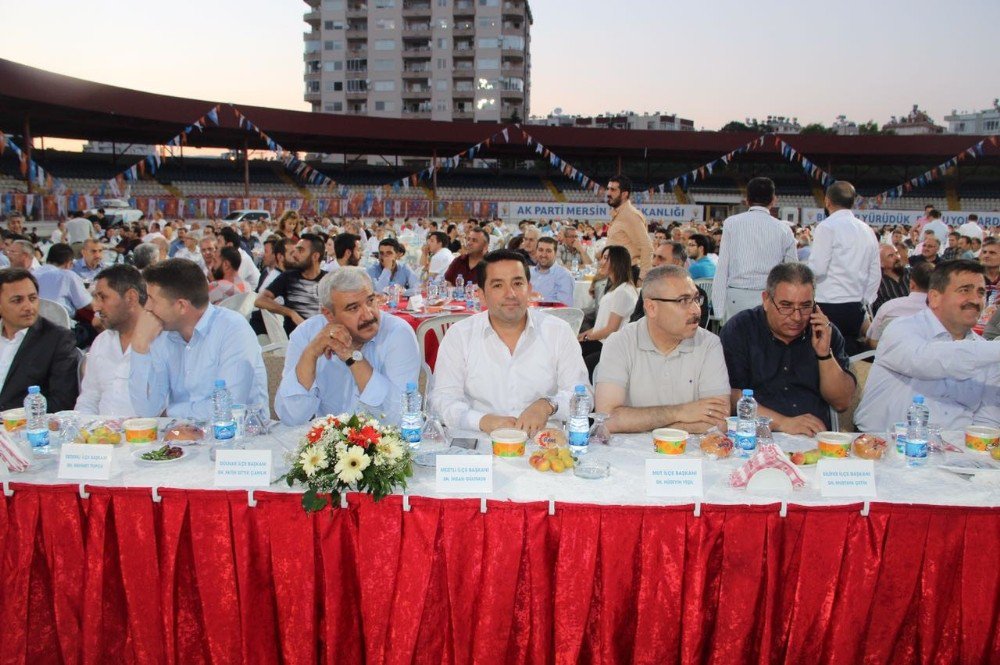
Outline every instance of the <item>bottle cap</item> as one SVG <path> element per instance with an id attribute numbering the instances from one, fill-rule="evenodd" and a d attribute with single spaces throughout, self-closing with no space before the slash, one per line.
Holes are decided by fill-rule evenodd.
<path id="1" fill-rule="evenodd" d="M 919 394 L 914 396 L 913 401 L 914 403 L 919 404 L 923 404 L 925 400 L 924 396 Z"/>
<path id="2" fill-rule="evenodd" d="M 28 387 L 28 393 L 31 394 L 39 394 L 40 392 L 40 387 L 36 385 L 35 385 Z"/>
<path id="3" fill-rule="evenodd" d="M 586 392 L 586 388 L 584 385 L 580 384 L 581 385 L 576 385 L 575 390 L 576 393 L 584 393 Z"/>
<path id="4" fill-rule="evenodd" d="M 412 382 L 408 382 L 406 385 L 406 391 L 409 392 L 416 391 L 417 387 L 416 383 Z"/>
<path id="5" fill-rule="evenodd" d="M 744 397 L 745 396 L 753 396 L 754 393 L 752 389 L 743 389 L 742 393 Z"/>
<path id="6" fill-rule="evenodd" d="M 226 383 L 224 379 L 218 379 L 216 380 L 215 381 L 215 388 L 224 388 L 226 387 Z"/>

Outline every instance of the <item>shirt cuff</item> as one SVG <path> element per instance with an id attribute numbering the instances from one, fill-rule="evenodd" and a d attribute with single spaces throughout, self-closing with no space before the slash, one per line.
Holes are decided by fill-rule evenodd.
<path id="1" fill-rule="evenodd" d="M 387 378 L 373 370 L 373 372 L 364 390 L 359 396 L 359 401 L 372 407 L 379 407 L 385 402 L 388 395 L 391 384 Z"/>
<path id="2" fill-rule="evenodd" d="M 470 408 L 464 415 L 462 419 L 462 428 L 474 431 L 480 431 L 480 421 L 486 414 L 485 412 L 476 410 Z"/>

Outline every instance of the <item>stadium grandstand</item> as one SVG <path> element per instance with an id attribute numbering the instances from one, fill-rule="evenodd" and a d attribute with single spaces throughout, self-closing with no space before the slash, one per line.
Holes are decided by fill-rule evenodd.
<path id="1" fill-rule="evenodd" d="M 706 216 L 721 218 L 741 204 L 746 181 L 762 174 L 776 180 L 780 206 L 797 209 L 822 207 L 822 186 L 798 164 L 783 157 L 775 141 L 768 140 L 689 183 L 658 187 L 757 138 L 746 133 L 607 130 L 373 118 L 299 112 L 164 96 L 75 79 L 0 59 L 0 130 L 49 176 L 32 182 L 17 151 L 9 149 L 0 154 L 0 196 L 8 209 L 32 193 L 37 218 L 66 207 L 45 202 L 46 198 L 108 195 L 106 184 L 119 177 L 125 198 L 184 201 L 203 198 L 293 200 L 307 210 L 318 200 L 361 197 L 420 202 L 411 209 L 433 214 L 435 203 L 470 203 L 488 207 L 502 202 L 601 203 L 602 197 L 594 184 L 582 188 L 578 172 L 599 186 L 619 171 L 630 176 L 648 204 L 703 204 Z M 889 190 L 968 150 L 979 137 L 951 135 L 917 136 L 858 136 L 798 135 L 780 137 L 832 177 L 850 180 L 866 198 Z M 989 143 L 981 153 L 937 174 L 927 183 L 878 204 L 883 209 L 920 210 L 927 202 L 944 211 L 1000 211 L 1000 149 Z M 157 144 L 158 168 L 140 171 L 124 183 L 119 175 L 138 161 L 136 156 L 31 149 L 31 136 L 114 142 L 123 148 L 132 144 Z M 190 147 L 226 150 L 229 158 L 192 156 Z M 360 156 L 380 155 L 384 166 L 372 166 Z M 208 109 L 216 109 L 217 122 L 204 122 Z M 311 157 L 340 155 L 339 164 Z M 292 169 L 280 158 L 298 155 Z M 303 178 L 300 164 L 307 164 L 311 178 Z M 184 136 L 174 146 L 163 145 L 175 136 Z M 241 117 L 260 131 L 248 131 Z M 462 160 L 447 159 L 466 152 Z M 188 133 L 197 118 L 203 121 Z"/>

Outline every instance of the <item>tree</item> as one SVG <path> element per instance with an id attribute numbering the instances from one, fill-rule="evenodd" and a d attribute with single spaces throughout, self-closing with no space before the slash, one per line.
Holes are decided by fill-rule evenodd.
<path id="1" fill-rule="evenodd" d="M 728 123 L 721 128 L 720 131 L 725 132 L 748 132 L 753 131 L 753 128 L 742 122 L 734 120 Z"/>
<path id="2" fill-rule="evenodd" d="M 820 134 L 831 134 L 835 133 L 835 130 L 827 128 L 822 123 L 811 123 L 806 125 L 800 130 L 800 134 L 806 135 L 811 134 L 817 135 Z"/>
<path id="3" fill-rule="evenodd" d="M 521 117 L 519 116 L 517 108 L 514 108 L 510 117 L 508 121 L 512 124 L 520 124 L 522 121 Z"/>
<path id="4" fill-rule="evenodd" d="M 879 135 L 883 133 L 876 122 L 870 119 L 869 121 L 858 125 L 859 134 L 864 135 Z"/>

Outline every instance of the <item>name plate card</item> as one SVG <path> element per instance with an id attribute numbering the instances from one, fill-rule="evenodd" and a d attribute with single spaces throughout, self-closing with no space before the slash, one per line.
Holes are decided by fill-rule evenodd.
<path id="1" fill-rule="evenodd" d="M 853 459 L 843 459 L 821 458 L 817 464 L 817 477 L 819 484 L 821 496 L 830 498 L 845 497 L 876 498 L 876 490 L 873 460 Z"/>
<path id="2" fill-rule="evenodd" d="M 647 459 L 645 463 L 646 495 L 657 497 L 676 497 L 687 498 L 703 496 L 704 478 L 702 459 Z"/>
<path id="3" fill-rule="evenodd" d="M 272 451 L 268 450 L 217 450 L 214 480 L 214 487 L 265 487 L 270 485 L 271 481 Z"/>
<path id="4" fill-rule="evenodd" d="M 105 444 L 63 444 L 61 448 L 58 472 L 58 478 L 70 480 L 108 480 L 111 475 L 111 469 L 114 450 L 114 446 Z"/>
<path id="5" fill-rule="evenodd" d="M 436 492 L 451 494 L 488 494 L 493 492 L 493 457 L 489 455 L 436 455 Z"/>

